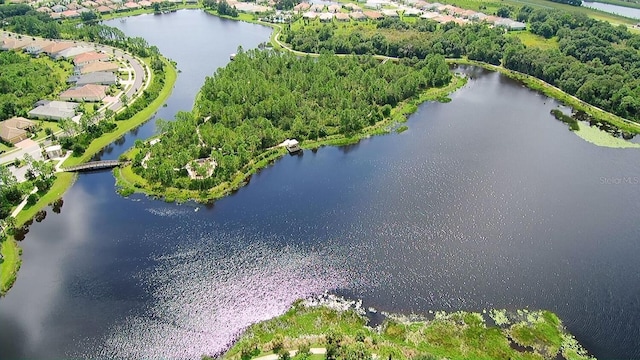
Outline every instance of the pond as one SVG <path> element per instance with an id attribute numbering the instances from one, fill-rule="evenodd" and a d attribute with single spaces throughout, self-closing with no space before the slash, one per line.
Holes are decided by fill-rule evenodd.
<path id="1" fill-rule="evenodd" d="M 591 2 L 583 1 L 582 6 L 583 6 L 603 11 L 610 13 L 619 15 L 635 19 L 640 19 L 640 9 L 627 7 L 616 5 L 604 3 L 596 2 Z"/>

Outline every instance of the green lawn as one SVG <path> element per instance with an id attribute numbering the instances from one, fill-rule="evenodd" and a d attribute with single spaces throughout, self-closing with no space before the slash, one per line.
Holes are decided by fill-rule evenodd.
<path id="1" fill-rule="evenodd" d="M 525 46 L 530 47 L 536 47 L 544 50 L 551 49 L 558 49 L 558 42 L 556 37 L 549 39 L 543 37 L 532 33 L 528 31 L 514 31 L 508 33 L 507 36 L 512 37 L 516 37 L 520 39 Z"/>
<path id="2" fill-rule="evenodd" d="M 16 242 L 11 236 L 0 242 L 0 252 L 3 258 L 0 262 L 0 296 L 4 295 L 11 287 L 15 281 L 17 272 L 21 264 L 20 254 L 21 250 Z"/>

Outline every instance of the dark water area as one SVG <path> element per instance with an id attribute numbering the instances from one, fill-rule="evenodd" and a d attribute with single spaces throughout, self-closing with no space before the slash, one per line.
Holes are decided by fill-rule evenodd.
<path id="1" fill-rule="evenodd" d="M 640 20 L 640 9 L 622 6 L 604 3 L 596 2 L 591 2 L 583 1 L 582 6 L 583 6 L 599 10 L 613 14 L 624 16 L 629 18 L 638 19 Z"/>
<path id="2" fill-rule="evenodd" d="M 451 103 L 424 103 L 408 121 L 409 131 L 370 138 L 350 147 L 328 147 L 284 158 L 252 177 L 250 185 L 210 206 L 194 204 L 170 204 L 136 195 L 124 199 L 115 193 L 113 176 L 109 171 L 80 175 L 56 214 L 49 208 L 45 221 L 33 223 L 23 242 L 23 264 L 14 288 L 0 302 L 0 352 L 2 358 L 193 358 L 222 351 L 246 325 L 283 313 L 295 299 L 329 291 L 363 300 L 364 306 L 392 312 L 426 312 L 430 310 L 533 309 L 556 311 L 579 340 L 600 359 L 640 359 L 640 229 L 637 222 L 640 211 L 640 151 L 602 148 L 583 141 L 548 113 L 557 103 L 500 75 L 476 68 L 460 68 L 472 78 L 464 88 L 451 95 Z M 200 64 L 226 63 L 229 53 L 247 36 L 257 44 L 268 39 L 268 29 L 242 23 L 247 34 L 224 27 L 237 25 L 191 10 L 166 15 L 134 17 L 114 24 L 131 36 L 143 36 L 177 62 L 183 71 L 179 78 L 194 96 L 204 80 L 187 74 L 193 52 L 229 43 L 216 57 L 199 57 Z M 170 118 L 175 111 L 190 109 L 193 98 L 172 98 L 162 117 Z M 164 31 L 184 34 L 172 46 L 165 45 Z M 153 127 L 142 127 L 137 135 L 142 138 L 153 133 Z M 200 26 L 203 35 L 178 29 Z M 117 157 L 127 146 L 115 146 L 110 156 Z"/>

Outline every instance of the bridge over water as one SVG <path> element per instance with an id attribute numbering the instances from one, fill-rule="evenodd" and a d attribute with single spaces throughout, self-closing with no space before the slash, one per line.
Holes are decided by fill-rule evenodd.
<path id="1" fill-rule="evenodd" d="M 97 161 L 89 162 L 82 164 L 70 167 L 65 168 L 61 168 L 62 171 L 67 172 L 80 172 L 97 170 L 106 169 L 117 167 L 122 165 L 126 163 L 118 160 L 105 160 L 101 161 Z"/>

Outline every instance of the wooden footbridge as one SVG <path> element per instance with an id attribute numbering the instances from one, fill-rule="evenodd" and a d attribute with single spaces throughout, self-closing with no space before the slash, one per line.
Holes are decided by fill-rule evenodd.
<path id="1" fill-rule="evenodd" d="M 70 167 L 65 168 L 61 168 L 61 171 L 68 172 L 82 172 L 106 169 L 117 167 L 122 165 L 126 163 L 118 160 L 105 160 L 103 161 L 97 161 L 89 162 L 82 164 Z"/>

